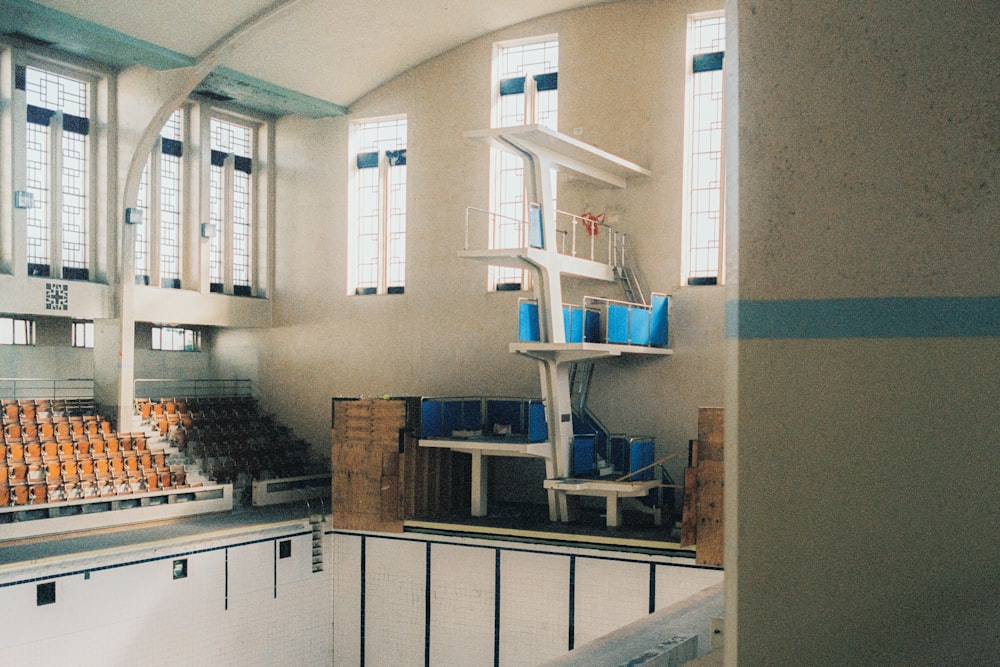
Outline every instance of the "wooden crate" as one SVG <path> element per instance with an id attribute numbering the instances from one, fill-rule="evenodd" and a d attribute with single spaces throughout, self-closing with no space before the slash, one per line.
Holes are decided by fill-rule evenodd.
<path id="1" fill-rule="evenodd" d="M 450 451 L 419 448 L 417 439 L 420 429 L 420 400 L 413 398 L 385 399 L 333 399 L 331 437 L 333 476 L 333 525 L 339 528 L 401 532 L 403 519 L 432 515 L 450 509 L 451 492 L 450 477 Z"/>

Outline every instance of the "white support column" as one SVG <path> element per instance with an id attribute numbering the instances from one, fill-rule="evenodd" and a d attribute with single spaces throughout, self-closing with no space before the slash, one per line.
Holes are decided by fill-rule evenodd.
<path id="1" fill-rule="evenodd" d="M 621 509 L 617 493 L 611 492 L 606 495 L 607 502 L 606 505 L 606 525 L 610 528 L 617 528 L 621 522 Z"/>
<path id="2" fill-rule="evenodd" d="M 546 459 L 546 478 L 551 479 L 567 477 L 572 473 L 572 458 L 573 430 L 569 384 L 569 366 L 550 360 L 539 360 L 539 369 L 546 412 L 549 440 L 552 445 L 551 457 Z M 549 488 L 548 497 L 551 521 L 569 521 L 569 513 L 565 494 L 558 494 Z"/>
<path id="3" fill-rule="evenodd" d="M 543 154 L 527 152 L 525 163 L 531 194 L 540 207 L 543 241 L 545 253 L 544 264 L 539 272 L 540 283 L 539 306 L 540 319 L 544 314 L 549 332 L 548 342 L 559 343 L 566 343 L 564 322 L 562 312 L 561 276 L 558 265 L 558 235 L 556 229 L 556 211 L 551 178 L 551 172 L 555 164 Z"/>
<path id="4" fill-rule="evenodd" d="M 480 451 L 474 449 L 471 453 L 472 459 L 471 482 L 471 515 L 479 517 L 487 515 L 488 469 L 488 462 L 486 456 Z"/>

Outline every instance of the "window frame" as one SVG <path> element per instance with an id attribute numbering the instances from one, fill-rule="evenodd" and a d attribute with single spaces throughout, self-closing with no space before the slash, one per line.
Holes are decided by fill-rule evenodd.
<path id="1" fill-rule="evenodd" d="M 12 315 L 0 315 L 0 345 L 36 346 L 36 322 L 33 318 L 19 317 Z M 18 331 L 19 324 L 22 330 L 19 338 Z M 7 329 L 8 323 L 10 328 L 8 336 Z"/>
<path id="2" fill-rule="evenodd" d="M 725 11 L 716 11 L 689 14 L 686 32 L 686 58 L 683 191 L 682 196 L 682 243 L 681 284 L 690 286 L 707 285 L 721 285 L 725 283 L 725 240 L 724 236 L 725 204 L 725 168 L 724 115 L 725 91 L 724 63 L 725 45 Z M 698 22 L 722 19 L 722 49 L 712 52 L 697 49 L 695 42 L 695 32 Z M 698 95 L 718 95 L 718 126 L 709 130 L 703 128 L 696 116 L 695 109 Z M 695 161 L 698 155 L 714 154 L 717 168 L 717 187 L 695 187 L 699 182 Z M 695 134 L 710 131 L 714 133 L 710 141 L 718 146 L 718 150 L 699 151 L 696 147 L 699 137 Z M 697 217 L 704 214 L 715 220 L 714 234 L 709 234 L 706 241 L 695 240 L 704 236 L 705 224 L 696 230 Z M 695 57 L 721 53 L 704 69 L 696 71 Z M 709 80 L 710 76 L 719 86 L 706 93 L 698 93 L 698 87 Z M 701 254 L 700 260 L 696 258 L 696 252 Z M 700 211 L 706 204 L 710 208 Z"/>
<path id="3" fill-rule="evenodd" d="M 14 158 L 14 171 L 25 174 L 24 188 L 33 195 L 34 203 L 25 218 L 26 229 L 31 227 L 33 218 L 40 217 L 45 237 L 41 242 L 45 247 L 44 255 L 32 257 L 30 231 L 24 234 L 24 261 L 28 275 L 68 280 L 96 281 L 101 264 L 98 260 L 105 241 L 98 232 L 98 223 L 107 208 L 100 199 L 101 164 L 105 156 L 107 138 L 97 129 L 107 116 L 100 90 L 114 77 L 111 73 L 95 67 L 76 65 L 72 61 L 43 56 L 31 51 L 14 49 L 12 58 L 14 69 L 14 89 L 24 96 L 24 115 L 15 113 Z M 85 83 L 86 117 L 29 104 L 28 68 Z M 42 134 L 45 138 L 45 190 L 34 187 L 28 182 L 30 153 L 28 143 L 32 127 L 48 127 Z M 65 168 L 68 135 L 82 136 L 83 173 L 74 189 L 79 195 L 66 192 L 72 181 Z M 67 216 L 66 200 L 75 196 L 83 200 L 79 213 L 78 232 L 71 231 L 72 222 Z M 76 253 L 67 249 L 66 237 L 76 233 L 81 237 Z M 31 122 L 28 117 L 40 118 L 48 114 L 47 124 Z M 79 254 L 80 258 L 72 259 L 72 254 Z"/>
<path id="4" fill-rule="evenodd" d="M 349 207 L 347 275 L 347 295 L 397 295 L 405 293 L 407 256 L 406 252 L 408 205 L 408 157 L 409 127 L 407 114 L 395 114 L 356 120 L 350 123 L 349 138 Z M 376 140 L 377 150 L 362 150 L 376 146 L 361 146 L 361 134 L 371 126 L 396 126 L 396 139 Z M 362 248 L 362 235 L 374 240 L 373 250 L 369 253 Z M 374 260 L 374 279 L 362 275 Z M 374 206 L 363 207 L 362 200 L 370 198 L 374 188 Z M 374 183 L 363 179 L 372 169 L 376 169 Z M 364 225 L 363 220 L 374 221 L 375 229 L 363 234 L 370 225 Z M 369 198 L 362 195 L 362 189 L 369 190 Z M 387 149 L 387 141 L 392 143 L 393 148 Z"/>
<path id="5" fill-rule="evenodd" d="M 152 325 L 151 330 L 151 338 L 150 343 L 152 351 L 177 352 L 202 352 L 202 329 L 178 326 L 164 325 Z M 164 347 L 164 336 L 168 332 L 171 342 L 170 347 Z M 176 341 L 180 340 L 179 347 Z"/>
<path id="6" fill-rule="evenodd" d="M 94 324 L 93 320 L 73 320 L 71 324 L 71 346 L 74 348 L 94 348 Z"/>
<path id="7" fill-rule="evenodd" d="M 268 132 L 272 120 L 235 113 L 206 103 L 201 113 L 204 144 L 203 170 L 205 174 L 203 198 L 205 217 L 214 228 L 204 249 L 209 261 L 203 265 L 210 292 L 223 293 L 238 296 L 254 296 L 259 292 L 258 239 L 264 236 L 263 221 L 257 204 L 261 185 L 262 135 Z M 218 150 L 213 147 L 213 121 L 243 128 L 249 133 L 249 156 Z M 235 235 L 237 226 L 244 227 L 235 219 L 238 208 L 236 183 L 244 178 L 237 173 L 246 175 L 247 191 L 244 206 L 247 214 L 245 249 L 246 264 L 237 265 L 235 257 Z M 236 277 L 237 268 L 241 268 L 246 278 L 238 281 Z M 218 274 L 213 268 L 213 264 L 218 265 Z M 218 186 L 221 196 L 214 192 Z M 216 184 L 216 173 L 220 180 Z"/>
<path id="8" fill-rule="evenodd" d="M 144 210 L 145 214 L 136 234 L 135 280 L 137 284 L 158 286 L 168 288 L 180 288 L 182 283 L 185 233 L 185 223 L 190 189 L 188 183 L 187 149 L 189 145 L 191 109 L 190 105 L 184 104 L 173 113 L 178 114 L 180 140 L 163 136 L 162 129 L 147 160 L 141 179 L 138 207 Z M 164 190 L 171 168 L 167 165 L 168 157 L 176 160 L 176 212 L 166 208 Z M 165 227 L 171 215 L 176 216 L 176 245 L 168 243 Z M 175 247 L 175 255 L 168 255 L 166 249 Z M 172 258 L 173 270 L 168 269 L 168 256 Z M 140 253 L 145 255 L 144 265 L 140 267 Z M 143 253 L 139 251 L 143 243 Z"/>

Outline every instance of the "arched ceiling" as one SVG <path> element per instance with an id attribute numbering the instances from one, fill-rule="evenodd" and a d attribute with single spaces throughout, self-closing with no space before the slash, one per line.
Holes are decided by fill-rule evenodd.
<path id="1" fill-rule="evenodd" d="M 607 0 L 300 0 L 288 11 L 258 29 L 222 59 L 221 66 L 264 83 L 345 108 L 371 90 L 416 65 L 472 39 L 521 22 L 560 11 L 602 3 Z M 123 35 L 126 44 L 149 46 L 167 56 L 194 58 L 242 22 L 272 4 L 273 0 L 7 0 L 2 4 L 25 13 L 42 13 L 32 21 L 14 25 L 18 33 L 52 42 L 60 49 L 59 36 L 69 32 L 72 25 L 107 29 L 102 34 Z M 66 24 L 59 30 L 43 28 L 58 23 Z"/>

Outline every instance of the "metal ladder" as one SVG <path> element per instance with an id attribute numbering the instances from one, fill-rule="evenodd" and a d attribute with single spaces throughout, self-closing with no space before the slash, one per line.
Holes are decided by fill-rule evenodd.
<path id="1" fill-rule="evenodd" d="M 323 570 L 323 515 L 311 515 L 310 520 L 312 535 L 312 572 L 319 572 Z"/>
<path id="2" fill-rule="evenodd" d="M 616 259 L 614 269 L 615 274 L 621 284 L 626 300 L 632 303 L 648 305 L 643 287 L 644 281 L 636 259 L 636 255 L 628 236 L 620 233 L 616 247 Z"/>
<path id="3" fill-rule="evenodd" d="M 571 365 L 570 372 L 570 389 L 571 403 L 573 410 L 582 414 L 586 409 L 586 405 L 590 384 L 594 370 L 594 362 L 576 362 Z"/>

